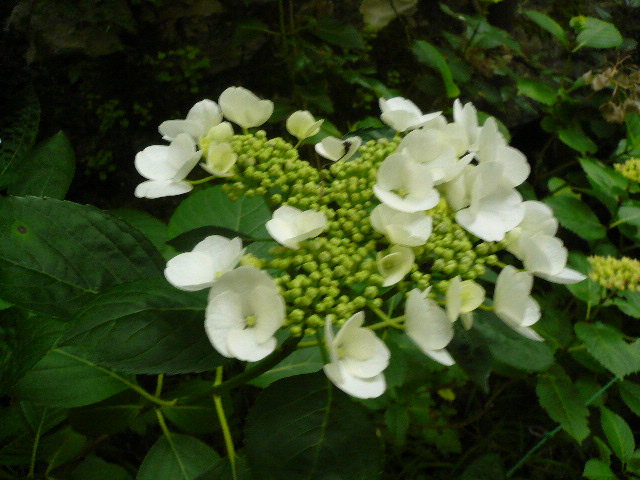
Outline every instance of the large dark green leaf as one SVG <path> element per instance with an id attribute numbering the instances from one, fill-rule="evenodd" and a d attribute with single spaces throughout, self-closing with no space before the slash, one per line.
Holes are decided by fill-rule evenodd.
<path id="1" fill-rule="evenodd" d="M 561 424 L 562 428 L 580 444 L 590 433 L 587 419 L 589 412 L 582 400 L 578 389 L 561 367 L 556 365 L 546 373 L 540 375 L 536 390 L 540 404 L 547 412 L 552 419 Z"/>
<path id="2" fill-rule="evenodd" d="M 11 389 L 11 395 L 21 400 L 44 406 L 65 408 L 83 406 L 98 402 L 126 389 L 127 385 L 119 378 L 115 377 L 107 370 L 99 367 L 88 360 L 85 353 L 77 349 L 53 349 L 43 358 Z"/>
<path id="3" fill-rule="evenodd" d="M 264 480 L 374 480 L 379 477 L 381 457 L 380 444 L 376 436 L 375 429 L 363 411 L 343 393 L 331 385 L 323 373 L 292 377 L 278 381 L 263 391 L 257 399 L 248 417 L 245 433 L 250 465 L 255 477 Z"/>
<path id="4" fill-rule="evenodd" d="M 19 169 L 18 179 L 7 189 L 10 195 L 29 195 L 61 199 L 65 197 L 75 172 L 75 155 L 71 144 L 62 131 L 60 131 L 40 144 L 33 150 L 29 154 Z"/>
<path id="5" fill-rule="evenodd" d="M 34 89 L 30 87 L 21 92 L 16 92 L 9 104 L 4 106 L 0 119 L 0 137 L 2 141 L 0 149 L 0 190 L 17 180 L 18 171 L 24 158 L 32 147 L 37 133 L 40 116 L 40 105 Z"/>
<path id="6" fill-rule="evenodd" d="M 0 297 L 18 305 L 48 314 L 62 317 L 71 315 L 95 294 L 111 286 L 141 278 L 157 276 L 162 272 L 164 265 L 160 254 L 144 236 L 124 222 L 93 207 L 48 198 L 24 197 L 0 198 Z"/>
<path id="7" fill-rule="evenodd" d="M 137 476 L 137 480 L 190 480 L 194 479 L 211 468 L 220 458 L 214 450 L 196 438 L 186 435 L 172 433 L 169 437 L 163 436 L 158 440 L 144 458 Z"/>
<path id="8" fill-rule="evenodd" d="M 51 348 L 61 333 L 63 324 L 42 315 L 30 315 L 13 308 L 0 312 L 0 394 L 26 374 Z"/>
<path id="9" fill-rule="evenodd" d="M 500 480 L 506 478 L 502 462 L 499 456 L 493 452 L 482 456 L 474 460 L 465 470 L 459 480 Z"/>
<path id="10" fill-rule="evenodd" d="M 163 278 L 155 278 L 119 285 L 95 297 L 81 309 L 62 340 L 63 344 L 81 346 L 90 350 L 94 361 L 127 372 L 153 374 L 166 373 L 173 374 L 206 371 L 222 363 L 224 359 L 213 348 L 207 338 L 204 329 L 204 311 L 206 304 L 204 295 L 181 291 L 172 286 Z"/>
<path id="11" fill-rule="evenodd" d="M 577 46 L 573 49 L 575 51 L 584 46 L 595 48 L 612 48 L 620 46 L 623 42 L 623 38 L 617 28 L 613 24 L 593 17 L 578 16 L 571 19 L 570 24 L 578 33 L 576 40 Z"/>

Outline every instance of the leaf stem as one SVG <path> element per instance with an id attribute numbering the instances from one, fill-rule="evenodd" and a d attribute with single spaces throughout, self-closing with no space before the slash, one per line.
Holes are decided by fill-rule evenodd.
<path id="1" fill-rule="evenodd" d="M 518 461 L 516 465 L 507 472 L 506 477 L 509 478 L 519 469 L 520 469 L 527 459 L 533 455 L 537 451 L 549 440 L 555 436 L 558 432 L 562 430 L 562 426 L 558 425 L 555 429 L 548 433 Z M 586 406 L 589 406 L 611 387 L 614 383 L 618 381 L 619 377 L 616 376 L 609 381 L 606 385 L 588 399 L 585 403 Z"/>
<path id="2" fill-rule="evenodd" d="M 213 398 L 218 418 L 223 434 L 225 445 L 231 468 L 233 480 L 237 480 L 236 463 L 236 455 L 233 441 L 224 410 L 221 397 L 222 396 L 213 394 Z M 223 372 L 223 367 L 219 366 L 216 370 L 216 377 L 214 386 L 218 386 L 222 384 Z"/>
<path id="3" fill-rule="evenodd" d="M 155 408 L 156 415 L 160 426 L 166 438 L 175 457 L 181 471 L 183 479 L 187 480 L 190 478 L 187 474 L 186 469 L 176 448 L 171 435 L 170 431 L 167 426 L 163 415 L 160 408 Z"/>
<path id="4" fill-rule="evenodd" d="M 137 385 L 136 385 L 125 378 L 110 370 L 100 366 L 83 358 L 62 350 L 60 349 L 54 349 L 55 352 L 66 356 L 86 365 L 91 366 L 105 373 L 115 379 L 121 382 L 139 394 L 146 399 L 158 405 L 165 406 L 172 406 L 176 404 L 176 400 L 168 401 L 158 398 Z"/>
<path id="5" fill-rule="evenodd" d="M 44 407 L 42 414 L 37 431 L 36 431 L 31 457 L 29 471 L 27 477 L 32 479 L 34 476 L 35 466 L 40 437 L 41 437 L 44 423 L 47 413 L 47 407 Z"/>
<path id="6" fill-rule="evenodd" d="M 389 326 L 400 329 L 405 327 L 399 323 L 405 317 L 403 316 L 392 318 L 386 314 L 379 308 L 369 304 L 369 307 L 378 317 L 382 319 L 382 321 L 369 326 L 367 328 L 374 330 L 382 328 Z"/>

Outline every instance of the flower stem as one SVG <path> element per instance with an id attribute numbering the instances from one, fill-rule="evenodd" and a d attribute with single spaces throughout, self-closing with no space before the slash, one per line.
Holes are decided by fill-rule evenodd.
<path id="1" fill-rule="evenodd" d="M 197 180 L 187 180 L 187 184 L 188 183 L 192 185 L 197 185 L 202 184 L 215 179 L 218 178 L 214 175 L 210 176 Z"/>
<path id="2" fill-rule="evenodd" d="M 234 480 L 237 480 L 236 463 L 236 455 L 233 441 L 224 410 L 221 397 L 222 396 L 213 394 L 213 398 L 219 422 L 222 430 L 228 457 L 232 472 L 232 476 Z M 223 367 L 219 366 L 216 370 L 216 377 L 214 387 L 222 384 L 223 372 Z"/>
<path id="3" fill-rule="evenodd" d="M 395 318 L 392 318 L 388 315 L 383 312 L 380 308 L 370 305 L 369 308 L 380 317 L 383 321 L 369 326 L 367 328 L 374 330 L 382 328 L 389 326 L 400 329 L 405 327 L 399 323 L 403 320 L 404 316 L 400 316 Z"/>
<path id="4" fill-rule="evenodd" d="M 34 444 L 33 444 L 31 457 L 29 470 L 27 478 L 34 478 L 35 465 L 37 457 L 37 452 L 42 431 L 44 423 L 47 413 L 47 407 L 44 407 L 41 418 L 39 423 L 38 428 L 35 434 Z"/>

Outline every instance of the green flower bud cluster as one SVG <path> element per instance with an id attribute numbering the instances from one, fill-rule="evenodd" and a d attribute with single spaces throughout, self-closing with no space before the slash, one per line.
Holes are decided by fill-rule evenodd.
<path id="1" fill-rule="evenodd" d="M 590 278 L 605 288 L 612 290 L 623 290 L 636 291 L 640 290 L 640 261 L 632 258 L 626 257 L 619 259 L 612 257 L 592 256 L 587 258 L 592 268 L 589 274 Z"/>
<path id="2" fill-rule="evenodd" d="M 630 158 L 624 163 L 618 163 L 614 164 L 614 168 L 619 172 L 625 177 L 635 182 L 640 183 L 640 158 Z"/>
<path id="3" fill-rule="evenodd" d="M 279 205 L 285 203 L 303 209 L 310 209 L 317 200 L 319 184 L 319 172 L 307 162 L 300 159 L 297 150 L 289 143 L 279 137 L 268 140 L 265 131 L 261 130 L 253 134 L 235 135 L 231 142 L 234 151 L 238 156 L 235 175 L 230 179 L 233 181 L 224 185 L 225 190 L 231 199 L 236 199 L 243 194 L 249 197 L 256 196 L 262 196 L 273 205 Z"/>

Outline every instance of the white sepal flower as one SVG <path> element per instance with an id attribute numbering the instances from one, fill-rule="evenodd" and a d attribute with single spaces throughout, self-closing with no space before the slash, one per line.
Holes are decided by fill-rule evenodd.
<path id="1" fill-rule="evenodd" d="M 433 186 L 433 182 L 429 166 L 415 162 L 404 152 L 389 155 L 379 167 L 377 181 L 373 188 L 374 193 L 381 202 L 399 211 L 410 213 L 427 210 L 436 206 L 439 200 L 439 193 Z"/>
<path id="2" fill-rule="evenodd" d="M 218 102 L 225 118 L 235 123 L 244 129 L 259 126 L 266 122 L 272 116 L 274 105 L 270 100 L 261 100 L 254 94 L 250 91 L 242 87 L 228 87 L 220 96 Z"/>
<path id="3" fill-rule="evenodd" d="M 443 131 L 436 129 L 419 129 L 411 132 L 404 137 L 398 146 L 398 151 L 405 151 L 415 161 L 421 164 L 428 166 L 435 186 L 455 178 L 473 158 L 473 154 L 468 154 L 459 160 L 454 145 L 450 142 L 448 137 Z"/>
<path id="4" fill-rule="evenodd" d="M 468 280 L 462 281 L 459 275 L 450 280 L 446 295 L 446 312 L 448 317 L 451 322 L 455 322 L 461 314 L 463 317 L 463 322 L 467 328 L 469 316 L 464 317 L 479 307 L 483 302 L 485 298 L 485 292 L 484 288 L 472 280 Z"/>
<path id="5" fill-rule="evenodd" d="M 325 339 L 330 359 L 330 363 L 324 366 L 325 374 L 335 385 L 346 393 L 357 398 L 374 398 L 383 394 L 386 388 L 386 381 L 382 372 L 389 365 L 390 352 L 386 345 L 371 330 L 362 327 L 364 320 L 364 312 L 358 312 L 345 322 L 334 338 L 330 317 L 327 317 L 325 325 Z"/>
<path id="6" fill-rule="evenodd" d="M 348 137 L 344 140 L 333 136 L 328 136 L 314 146 L 317 154 L 327 159 L 333 161 L 343 160 L 345 161 L 352 157 L 358 150 L 362 142 L 361 138 L 357 136 Z"/>
<path id="7" fill-rule="evenodd" d="M 181 133 L 167 146 L 156 145 L 147 147 L 135 156 L 135 166 L 138 172 L 149 180 L 138 185 L 135 190 L 135 196 L 139 198 L 157 198 L 182 194 L 191 191 L 193 186 L 184 180 L 197 163 L 202 153 L 196 150 L 196 146 L 192 137 L 185 133 Z"/>
<path id="8" fill-rule="evenodd" d="M 541 233 L 537 233 L 531 236 L 525 235 L 520 235 L 518 242 L 518 256 L 523 262 L 524 268 L 535 275 L 555 283 L 567 284 L 572 283 L 576 283 L 586 279 L 586 276 L 572 269 L 566 268 L 566 264 L 568 259 L 568 252 L 559 238 Z"/>
<path id="9" fill-rule="evenodd" d="M 521 251 L 519 239 L 522 237 L 532 236 L 540 233 L 549 236 L 554 236 L 558 229 L 558 223 L 551 208 L 542 202 L 529 200 L 521 203 L 524 208 L 524 216 L 521 222 L 513 229 L 507 233 L 504 239 L 508 250 L 521 260 L 524 256 L 524 252 Z"/>
<path id="10" fill-rule="evenodd" d="M 414 103 L 407 99 L 402 97 L 396 97 L 388 99 L 380 98 L 379 103 L 381 111 L 381 120 L 398 132 L 415 129 L 426 125 L 441 116 L 441 112 L 435 112 L 423 115 L 420 109 Z"/>
<path id="11" fill-rule="evenodd" d="M 244 253 L 241 238 L 228 239 L 221 236 L 214 235 L 206 238 L 197 244 L 192 251 L 180 254 L 168 261 L 164 273 L 167 280 L 175 287 L 187 291 L 196 291 L 212 286 L 218 277 L 235 268 Z"/>
<path id="12" fill-rule="evenodd" d="M 207 153 L 206 163 L 201 163 L 201 167 L 210 174 L 222 177 L 228 177 L 233 175 L 232 168 L 237 163 L 237 155 L 234 151 L 230 143 L 211 143 L 208 148 Z"/>
<path id="13" fill-rule="evenodd" d="M 397 283 L 405 277 L 410 271 L 415 260 L 415 256 L 412 249 L 407 247 L 397 245 L 391 247 L 388 253 L 378 252 L 377 257 L 377 265 L 379 273 L 383 276 L 384 280 L 383 286 L 385 287 L 393 285 Z"/>
<path id="14" fill-rule="evenodd" d="M 360 12 L 363 16 L 364 23 L 368 26 L 378 29 L 383 28 L 399 15 L 406 13 L 417 5 L 417 0 L 396 0 L 392 3 L 387 0 L 363 0 L 360 7 Z"/>
<path id="15" fill-rule="evenodd" d="M 211 100 L 205 99 L 195 104 L 188 113 L 186 119 L 182 120 L 171 120 L 163 122 L 159 127 L 159 132 L 163 135 L 163 139 L 171 141 L 177 137 L 180 133 L 186 133 L 196 140 L 207 133 L 213 127 L 219 124 L 222 119 L 222 113 L 217 103 Z"/>
<path id="16" fill-rule="evenodd" d="M 478 124 L 477 111 L 473 104 L 469 102 L 463 106 L 459 99 L 455 99 L 453 107 L 453 113 L 454 123 L 461 126 L 466 136 L 467 150 L 475 151 L 477 147 L 477 143 L 481 128 Z"/>
<path id="17" fill-rule="evenodd" d="M 499 274 L 496 282 L 494 294 L 494 308 L 496 315 L 515 331 L 528 338 L 538 341 L 543 341 L 542 337 L 529 327 L 534 324 L 540 319 L 541 313 L 539 305 L 530 295 L 533 284 L 533 275 L 528 272 L 520 272 L 511 266 L 506 266 Z"/>
<path id="18" fill-rule="evenodd" d="M 286 127 L 288 132 L 300 141 L 315 135 L 320 131 L 320 128 L 324 120 L 320 120 L 316 121 L 312 114 L 308 111 L 296 111 L 286 120 Z"/>
<path id="19" fill-rule="evenodd" d="M 264 271 L 252 267 L 244 266 L 226 273 L 214 283 L 209 293 L 209 300 L 205 315 L 205 329 L 210 342 L 221 355 L 246 361 L 259 361 L 275 350 L 278 341 L 273 335 L 284 323 L 286 314 L 284 301 L 274 280 Z"/>
<path id="20" fill-rule="evenodd" d="M 406 213 L 394 209 L 384 204 L 380 204 L 371 212 L 370 221 L 373 228 L 380 233 L 386 236 L 390 243 L 407 247 L 414 247 L 424 245 L 429 238 L 432 232 L 432 217 L 422 212 Z"/>
<path id="21" fill-rule="evenodd" d="M 523 183 L 529 175 L 531 168 L 524 154 L 515 148 L 508 146 L 504 138 L 498 129 L 497 123 L 493 117 L 489 117 L 481 129 L 478 141 L 478 150 L 476 154 L 479 163 L 492 162 L 496 162 L 502 166 L 502 175 L 500 181 L 501 184 L 507 187 L 515 187 Z"/>
<path id="22" fill-rule="evenodd" d="M 302 211 L 294 207 L 284 205 L 277 209 L 272 215 L 272 219 L 266 222 L 266 228 L 271 237 L 279 243 L 293 249 L 300 249 L 299 242 L 318 236 L 327 227 L 327 218 L 323 213 L 312 210 Z"/>
<path id="23" fill-rule="evenodd" d="M 435 301 L 426 297 L 430 289 L 421 292 L 418 288 L 409 293 L 405 307 L 405 318 L 404 323 L 406 333 L 423 352 L 434 360 L 444 365 L 453 365 L 455 361 L 445 348 L 450 342 L 454 335 L 453 326 L 446 313 Z"/>
<path id="24" fill-rule="evenodd" d="M 506 233 L 516 227 L 524 217 L 525 210 L 522 204 L 522 197 L 517 190 L 503 186 L 500 182 L 503 169 L 497 162 L 488 162 L 469 169 L 468 178 L 471 182 L 469 207 L 458 211 L 455 217 L 457 222 L 468 231 L 486 241 L 500 241 L 504 238 Z"/>

